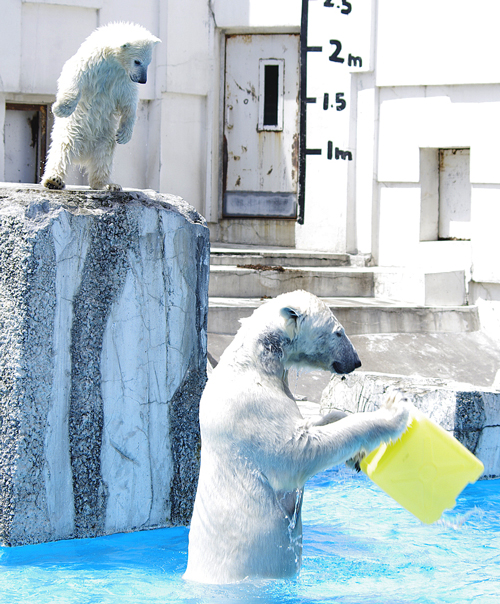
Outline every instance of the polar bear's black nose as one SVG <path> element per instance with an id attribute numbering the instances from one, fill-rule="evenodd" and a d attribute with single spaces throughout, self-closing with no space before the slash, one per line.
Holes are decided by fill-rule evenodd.
<path id="1" fill-rule="evenodd" d="M 356 352 L 352 359 L 347 359 L 344 361 L 337 361 L 333 362 L 332 366 L 334 371 L 338 374 L 345 374 L 350 373 L 361 366 L 361 362 Z"/>

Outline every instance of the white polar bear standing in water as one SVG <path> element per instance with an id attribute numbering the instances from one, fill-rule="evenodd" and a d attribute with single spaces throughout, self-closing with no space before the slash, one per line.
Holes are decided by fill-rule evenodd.
<path id="1" fill-rule="evenodd" d="M 318 368 L 340 374 L 349 373 L 361 365 L 359 358 L 344 330 L 326 305 L 316 297 L 303 290 L 281 295 L 257 309 L 243 324 L 211 375 L 201 399 L 200 418 L 202 444 L 200 473 L 189 537 L 189 554 L 185 579 L 207 583 L 228 583 L 250 578 L 283 578 L 295 575 L 300 570 L 302 543 L 301 507 L 304 483 L 313 475 L 400 436 L 408 424 L 408 409 L 398 400 L 391 399 L 383 409 L 370 413 L 360 413 L 340 418 L 334 412 L 315 422 L 304 420 L 287 385 L 287 371 L 292 366 Z"/>
<path id="2" fill-rule="evenodd" d="M 88 173 L 90 188 L 97 189 L 121 190 L 121 186 L 109 182 L 116 143 L 126 144 L 131 138 L 136 118 L 138 99 L 138 84 L 146 84 L 148 67 L 151 61 L 153 48 L 160 40 L 143 27 L 128 23 L 113 23 L 97 29 L 83 42 L 76 54 L 65 63 L 59 80 L 56 101 L 52 107 L 55 118 L 51 144 L 42 180 L 43 186 L 50 189 L 64 189 L 64 178 L 70 163 L 76 163 L 85 167 Z"/>

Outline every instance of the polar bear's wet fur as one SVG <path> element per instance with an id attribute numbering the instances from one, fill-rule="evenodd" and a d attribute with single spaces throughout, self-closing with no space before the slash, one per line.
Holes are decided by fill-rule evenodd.
<path id="1" fill-rule="evenodd" d="M 128 23 L 112 23 L 97 29 L 83 42 L 76 54 L 64 64 L 59 80 L 56 101 L 52 108 L 55 118 L 50 148 L 42 182 L 45 187 L 52 189 L 64 189 L 64 178 L 70 164 L 75 163 L 85 167 L 88 174 L 90 188 L 97 189 L 121 190 L 121 186 L 110 183 L 113 156 L 116 144 L 126 144 L 131 138 L 135 122 L 138 102 L 138 84 L 146 83 L 148 67 L 151 61 L 153 48 L 160 40 L 143 27 Z"/>
<path id="2" fill-rule="evenodd" d="M 338 414 L 328 415 L 316 422 L 304 420 L 287 384 L 287 372 L 291 366 L 319 368 L 338 373 L 348 373 L 360 366 L 359 358 L 344 330 L 326 305 L 304 290 L 282 295 L 262 305 L 243 324 L 210 376 L 200 404 L 200 420 L 202 444 L 200 474 L 190 531 L 188 563 L 185 579 L 206 583 L 229 583 L 251 578 L 283 578 L 295 575 L 300 570 L 302 542 L 301 509 L 303 486 L 316 473 L 352 458 L 400 436 L 407 426 L 409 412 L 399 398 L 389 400 L 385 407 L 375 412 L 353 414 L 339 419 Z"/>

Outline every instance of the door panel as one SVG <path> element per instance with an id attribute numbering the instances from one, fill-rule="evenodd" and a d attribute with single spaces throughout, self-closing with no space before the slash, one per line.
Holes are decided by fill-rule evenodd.
<path id="1" fill-rule="evenodd" d="M 471 195 L 470 172 L 470 149 L 439 149 L 439 239 L 462 239 L 469 240 L 471 236 Z"/>
<path id="2" fill-rule="evenodd" d="M 224 216 L 236 216 L 295 217 L 298 174 L 299 88 L 299 36 L 291 34 L 273 34 L 269 35 L 231 35 L 226 38 L 225 110 L 224 138 L 226 163 L 225 172 Z"/>

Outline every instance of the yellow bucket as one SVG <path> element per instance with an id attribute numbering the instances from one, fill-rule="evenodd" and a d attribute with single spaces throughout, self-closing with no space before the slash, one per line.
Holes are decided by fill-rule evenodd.
<path id="1" fill-rule="evenodd" d="M 397 502 L 423 522 L 430 525 L 440 518 L 444 510 L 453 508 L 456 503 L 456 498 L 468 483 L 474 483 L 484 471 L 484 465 L 456 439 L 442 428 L 414 408 L 411 424 L 399 440 L 388 445 L 384 444 L 364 458 L 360 465 L 363 472 Z"/>

